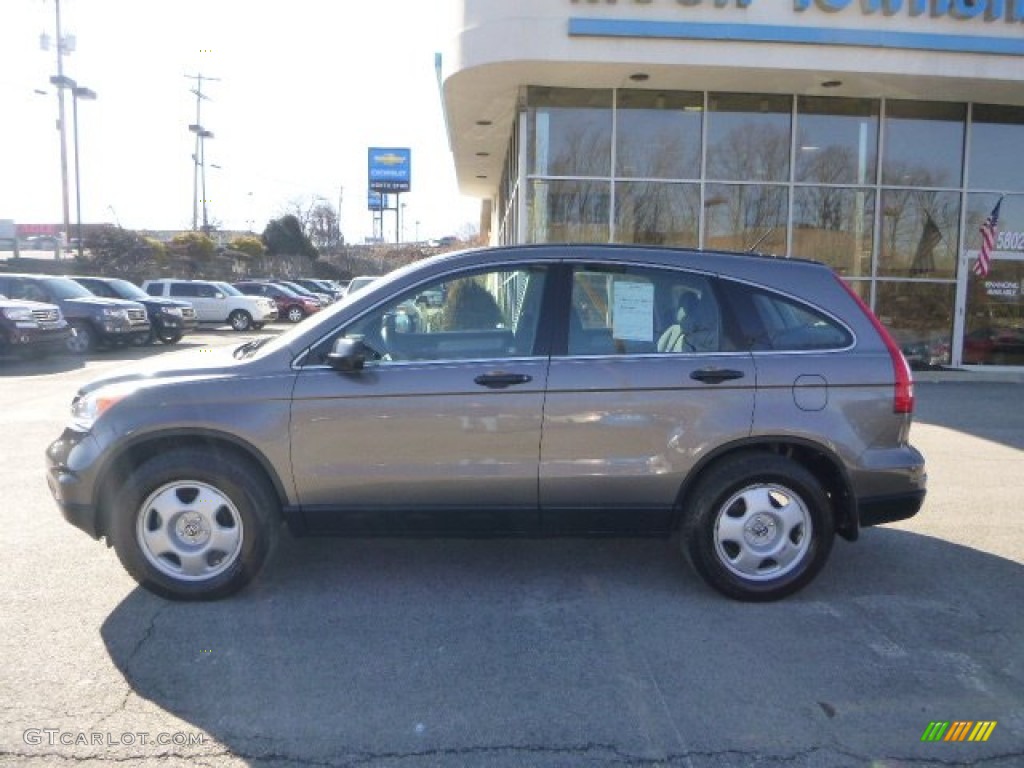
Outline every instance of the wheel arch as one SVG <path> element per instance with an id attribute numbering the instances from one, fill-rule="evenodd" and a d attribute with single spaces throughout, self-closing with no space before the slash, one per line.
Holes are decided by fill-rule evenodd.
<path id="1" fill-rule="evenodd" d="M 850 541 L 855 541 L 859 535 L 859 524 L 856 501 L 850 479 L 841 461 L 833 451 L 818 443 L 788 436 L 760 436 L 735 442 L 720 447 L 703 458 L 686 477 L 677 497 L 672 526 L 672 530 L 678 530 L 686 516 L 689 502 L 702 477 L 712 468 L 722 461 L 743 454 L 769 453 L 786 457 L 801 465 L 813 474 L 822 485 L 830 504 L 837 534 Z"/>
<path id="2" fill-rule="evenodd" d="M 189 448 L 207 450 L 236 462 L 241 461 L 249 464 L 263 475 L 270 485 L 279 505 L 276 513 L 283 520 L 281 509 L 287 505 L 287 495 L 284 484 L 266 456 L 252 445 L 234 435 L 215 431 L 201 430 L 184 431 L 173 430 L 145 434 L 125 443 L 103 468 L 96 484 L 97 536 L 105 536 L 109 545 L 109 517 L 116 492 L 126 481 L 132 471 L 154 456 L 172 449 Z"/>

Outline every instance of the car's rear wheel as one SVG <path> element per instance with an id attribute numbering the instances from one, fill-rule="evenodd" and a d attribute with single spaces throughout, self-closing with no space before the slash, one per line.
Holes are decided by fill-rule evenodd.
<path id="1" fill-rule="evenodd" d="M 810 582 L 823 566 L 830 553 L 834 537 L 834 521 L 828 499 L 819 481 L 803 466 L 783 456 L 765 453 L 736 455 L 711 467 L 695 488 L 682 525 L 681 542 L 685 554 L 698 574 L 716 590 L 735 599 L 750 601 L 775 600 L 796 592 Z"/>
<path id="2" fill-rule="evenodd" d="M 258 574 L 275 545 L 278 537 L 277 498 L 265 477 L 237 457 L 202 449 L 183 448 L 160 454 L 144 462 L 132 474 L 113 507 L 114 513 L 107 532 L 124 567 L 143 587 L 163 597 L 180 600 L 206 600 L 224 597 L 240 590 Z"/>
<path id="3" fill-rule="evenodd" d="M 286 318 L 293 323 L 297 323 L 303 320 L 306 316 L 304 311 L 300 307 L 294 306 L 287 309 Z"/>
<path id="4" fill-rule="evenodd" d="M 250 314 L 243 310 L 235 310 L 228 316 L 228 321 L 233 330 L 240 332 L 248 331 L 252 326 L 252 318 Z"/>
<path id="5" fill-rule="evenodd" d="M 84 355 L 96 348 L 96 336 L 87 322 L 74 322 L 71 324 L 75 333 L 66 340 L 66 349 L 73 354 Z"/>

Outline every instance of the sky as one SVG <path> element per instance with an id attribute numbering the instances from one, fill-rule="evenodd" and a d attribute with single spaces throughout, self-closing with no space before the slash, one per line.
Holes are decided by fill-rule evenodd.
<path id="1" fill-rule="evenodd" d="M 206 145 L 208 216 L 226 229 L 262 231 L 267 221 L 318 195 L 341 207 L 342 232 L 348 242 L 361 242 L 374 231 L 367 205 L 367 154 L 370 147 L 411 148 L 411 191 L 402 195 L 405 241 L 463 233 L 477 226 L 479 203 L 458 193 L 433 60 L 452 33 L 445 0 L 60 0 L 62 33 L 75 37 L 75 50 L 63 57 L 64 74 L 97 93 L 96 101 L 78 101 L 82 220 L 140 229 L 188 229 L 192 227 L 194 135 L 187 129 L 196 119 L 195 83 L 186 74 L 219 79 L 204 83 L 201 124 L 215 135 Z M 57 97 L 49 78 L 57 73 L 55 0 L 0 0 L 0 218 L 25 223 L 56 223 L 63 220 Z M 66 97 L 71 221 L 76 221 L 71 94 Z M 396 238 L 394 215 L 387 215 L 385 237 Z M 40 35 L 51 38 L 50 51 L 41 50 Z"/>

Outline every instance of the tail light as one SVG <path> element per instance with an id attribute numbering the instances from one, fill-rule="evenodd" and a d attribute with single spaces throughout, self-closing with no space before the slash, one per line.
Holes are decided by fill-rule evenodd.
<path id="1" fill-rule="evenodd" d="M 893 366 L 894 382 L 893 412 L 899 414 L 912 414 L 914 410 L 914 399 L 913 379 L 909 365 L 892 336 L 858 294 L 844 281 L 836 274 L 836 279 L 860 307 L 880 336 L 887 349 Z"/>

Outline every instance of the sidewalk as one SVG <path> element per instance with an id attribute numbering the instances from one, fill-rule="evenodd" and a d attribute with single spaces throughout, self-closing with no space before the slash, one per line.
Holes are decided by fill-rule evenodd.
<path id="1" fill-rule="evenodd" d="M 916 383 L 1019 383 L 1024 384 L 1024 369 L 1018 368 L 992 367 L 976 368 L 948 368 L 932 370 L 913 370 L 913 378 Z"/>

